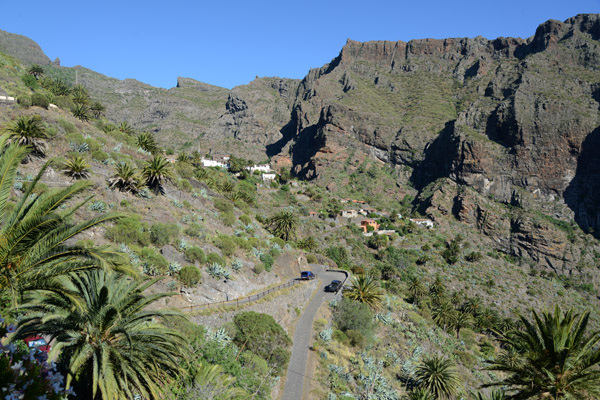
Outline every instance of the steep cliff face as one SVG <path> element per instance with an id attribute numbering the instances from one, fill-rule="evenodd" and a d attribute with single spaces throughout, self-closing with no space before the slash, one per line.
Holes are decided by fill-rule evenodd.
<path id="1" fill-rule="evenodd" d="M 562 22 L 550 20 L 539 26 L 534 36 L 526 40 L 507 38 L 488 40 L 480 37 L 472 39 L 416 40 L 407 43 L 382 41 L 361 43 L 348 41 L 337 58 L 320 69 L 312 70 L 300 84 L 293 108 L 293 134 L 291 150 L 294 173 L 308 179 L 319 179 L 323 170 L 336 167 L 340 153 L 352 151 L 398 166 L 412 168 L 411 183 L 421 191 L 442 178 L 475 189 L 479 196 L 566 220 L 574 218 L 582 228 L 597 231 L 600 225 L 600 185 L 598 136 L 600 97 L 600 17 L 596 15 L 579 15 Z M 577 262 L 577 256 L 572 256 L 565 235 L 550 224 L 521 217 L 505 220 L 505 229 L 489 234 L 509 238 L 506 250 L 554 269 Z M 421 197 L 423 211 L 432 200 Z M 452 198 L 450 202 L 459 202 L 461 208 L 466 199 Z M 444 208 L 456 208 L 458 204 L 447 204 Z"/>

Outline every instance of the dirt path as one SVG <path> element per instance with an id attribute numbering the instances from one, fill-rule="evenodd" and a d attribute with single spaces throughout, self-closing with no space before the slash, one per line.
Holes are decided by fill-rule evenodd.
<path id="1" fill-rule="evenodd" d="M 337 295 L 333 293 L 325 293 L 323 288 L 335 279 L 343 281 L 345 276 L 342 272 L 326 271 L 324 266 L 321 265 L 311 264 L 312 270 L 318 274 L 321 284 L 317 289 L 316 293 L 300 317 L 295 328 L 292 351 L 285 384 L 281 400 L 297 400 L 305 398 L 304 393 L 304 389 L 308 387 L 305 380 L 310 341 L 313 329 L 313 322 L 319 307 L 326 301 L 330 301 Z"/>

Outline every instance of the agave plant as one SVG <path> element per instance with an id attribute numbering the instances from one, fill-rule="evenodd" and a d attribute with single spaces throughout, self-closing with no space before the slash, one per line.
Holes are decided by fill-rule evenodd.
<path id="1" fill-rule="evenodd" d="M 119 163 L 116 167 L 116 171 L 112 178 L 108 178 L 109 185 L 112 190 L 116 188 L 123 192 L 129 192 L 136 195 L 143 188 L 143 178 L 140 173 L 133 168 L 129 163 Z"/>
<path id="2" fill-rule="evenodd" d="M 31 152 L 25 154 L 23 159 L 26 163 L 30 157 L 36 157 L 41 158 L 45 157 L 45 145 L 44 140 L 49 138 L 42 124 L 41 116 L 37 115 L 24 115 L 11 122 L 4 128 L 4 132 L 8 135 L 8 139 L 7 143 L 15 143 L 21 146 L 27 146 L 31 148 Z"/>
<path id="3" fill-rule="evenodd" d="M 74 156 L 64 162 L 64 167 L 63 172 L 67 175 L 74 179 L 85 179 L 89 178 L 90 174 L 90 166 L 88 162 L 84 158 L 80 156 Z"/>
<path id="4" fill-rule="evenodd" d="M 163 186 L 166 181 L 172 180 L 173 176 L 169 161 L 165 158 L 159 155 L 155 155 L 151 160 L 147 161 L 143 169 L 142 173 L 148 187 L 157 195 L 166 193 Z"/>
<path id="5" fill-rule="evenodd" d="M 158 145 L 155 139 L 153 134 L 148 132 L 144 132 L 137 136 L 137 143 L 138 147 L 147 152 L 152 153 L 156 153 L 159 149 Z"/>

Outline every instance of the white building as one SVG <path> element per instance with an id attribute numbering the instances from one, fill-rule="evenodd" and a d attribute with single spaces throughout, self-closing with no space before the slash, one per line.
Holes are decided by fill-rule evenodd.
<path id="1" fill-rule="evenodd" d="M 344 210 L 341 212 L 341 216 L 345 218 L 354 218 L 358 217 L 358 211 L 356 210 Z"/>
<path id="2" fill-rule="evenodd" d="M 410 221 L 420 226 L 422 226 L 428 228 L 433 228 L 434 224 L 432 220 L 428 219 L 410 219 Z"/>
<path id="3" fill-rule="evenodd" d="M 260 165 L 256 165 L 248 167 L 245 168 L 252 173 L 256 171 L 262 172 L 264 173 L 268 173 L 272 171 L 270 165 L 268 164 L 264 164 Z"/>
<path id="4" fill-rule="evenodd" d="M 275 180 L 276 176 L 276 174 L 274 173 L 264 173 L 263 175 L 262 173 L 262 178 L 263 182 L 271 181 Z"/>
<path id="5" fill-rule="evenodd" d="M 202 158 L 201 161 L 203 167 L 218 167 L 227 169 L 229 168 L 229 164 L 228 163 L 223 161 L 213 160 Z"/>

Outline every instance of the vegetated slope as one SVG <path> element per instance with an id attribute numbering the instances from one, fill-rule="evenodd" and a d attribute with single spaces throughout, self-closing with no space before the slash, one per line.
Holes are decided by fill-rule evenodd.
<path id="1" fill-rule="evenodd" d="M 377 379 L 378 390 L 402 393 L 410 387 L 415 367 L 425 355 L 442 353 L 458 365 L 462 379 L 462 394 L 498 377 L 481 369 L 499 347 L 489 329 L 499 327 L 513 311 L 548 307 L 557 303 L 582 309 L 593 303 L 598 292 L 596 264 L 600 258 L 597 241 L 556 217 L 536 211 L 537 201 L 518 191 L 508 205 L 451 176 L 428 178 L 413 177 L 425 161 L 397 167 L 359 139 L 333 145 L 314 160 L 320 178 L 291 185 L 255 186 L 260 182 L 255 176 L 236 176 L 220 171 L 196 168 L 186 152 L 171 164 L 175 172 L 174 184 L 166 184 L 166 196 L 127 194 L 108 188 L 107 178 L 112 177 L 118 164 L 125 161 L 140 169 L 152 155 L 138 149 L 136 134 L 123 133 L 105 117 L 87 122 L 76 120 L 68 109 L 23 108 L 13 105 L 1 105 L 0 126 L 24 114 L 40 114 L 52 137 L 48 142 L 49 156 L 67 157 L 82 156 L 90 164 L 96 199 L 76 217 L 96 215 L 110 209 L 138 215 L 85 238 L 96 244 L 114 244 L 126 252 L 140 269 L 150 275 L 170 275 L 162 289 L 183 288 L 179 267 L 189 265 L 201 271 L 201 284 L 189 283 L 184 289 L 201 302 L 239 296 L 296 273 L 299 267 L 288 262 L 274 266 L 270 275 L 264 272 L 283 250 L 296 258 L 302 249 L 327 255 L 339 265 L 358 274 L 369 271 L 385 289 L 383 306 L 373 323 L 373 313 L 331 307 L 338 317 L 328 339 L 327 332 L 319 336 L 321 372 L 316 375 L 326 377 L 324 393 L 369 390 L 361 376 L 385 376 L 385 381 Z M 260 116 L 272 107 L 268 101 L 259 107 L 247 97 L 268 90 L 280 107 L 271 120 L 283 121 L 286 107 L 292 107 L 296 116 L 304 104 L 293 105 L 289 87 L 276 78 L 258 80 L 229 93 L 223 118 L 242 140 L 255 140 L 251 130 L 264 122 Z M 432 295 L 419 304 L 411 300 L 410 279 L 416 276 L 432 294 L 437 273 L 443 281 L 446 295 L 458 309 L 469 299 L 480 299 L 480 311 L 472 313 L 477 322 L 457 335 L 435 316 L 441 312 Z M 399 231 L 389 239 L 369 238 L 352 222 L 337 218 L 341 208 L 352 207 L 339 201 L 347 196 L 366 201 L 391 216 L 377 217 L 384 226 Z M 288 210 L 300 215 L 297 241 L 286 243 L 271 237 L 263 228 L 264 218 L 278 210 Z M 542 270 L 527 257 L 513 256 L 520 249 L 528 249 L 535 255 L 546 249 L 552 263 L 563 245 L 579 258 L 571 275 Z M 20 78 L 27 70 L 14 59 L 3 55 L 1 61 L 9 66 L 5 85 L 11 94 L 33 94 Z M 425 212 L 436 217 L 434 230 L 421 229 L 405 218 L 414 212 L 411 195 Z M 71 179 L 63 175 L 64 160 L 58 159 L 42 181 L 49 185 L 66 183 Z M 21 166 L 22 185 L 13 188 L 18 194 L 42 162 L 38 160 Z M 343 312 L 360 313 L 366 322 L 363 326 L 342 325 L 339 320 L 358 321 Z M 279 147 L 277 160 L 285 166 L 285 140 L 266 147 L 268 152 Z M 48 75 L 74 74 L 74 70 L 48 67 Z M 292 135 L 292 159 L 303 143 Z M 180 86 L 197 85 L 191 92 L 200 91 L 203 85 L 188 81 Z M 440 119 L 452 118 L 451 111 L 443 108 Z M 168 305 L 189 304 L 183 296 Z M 287 124 L 283 134 L 293 133 L 294 124 Z M 117 123 L 122 122 L 107 110 L 107 118 Z M 332 109 L 323 118 L 333 118 L 339 112 Z M 314 128 L 311 132 L 323 139 L 321 128 Z M 50 95 L 45 89 L 37 87 L 34 93 Z M 416 112 L 406 120 L 413 122 L 421 116 Z M 598 327 L 598 314 L 592 314 L 593 325 Z M 443 99 L 444 86 L 435 98 Z M 437 120 L 426 121 L 426 126 L 434 126 Z M 318 331 L 329 329 L 321 322 Z M 234 278 L 223 282 L 226 273 Z M 342 118 L 335 126 L 344 126 Z"/>

